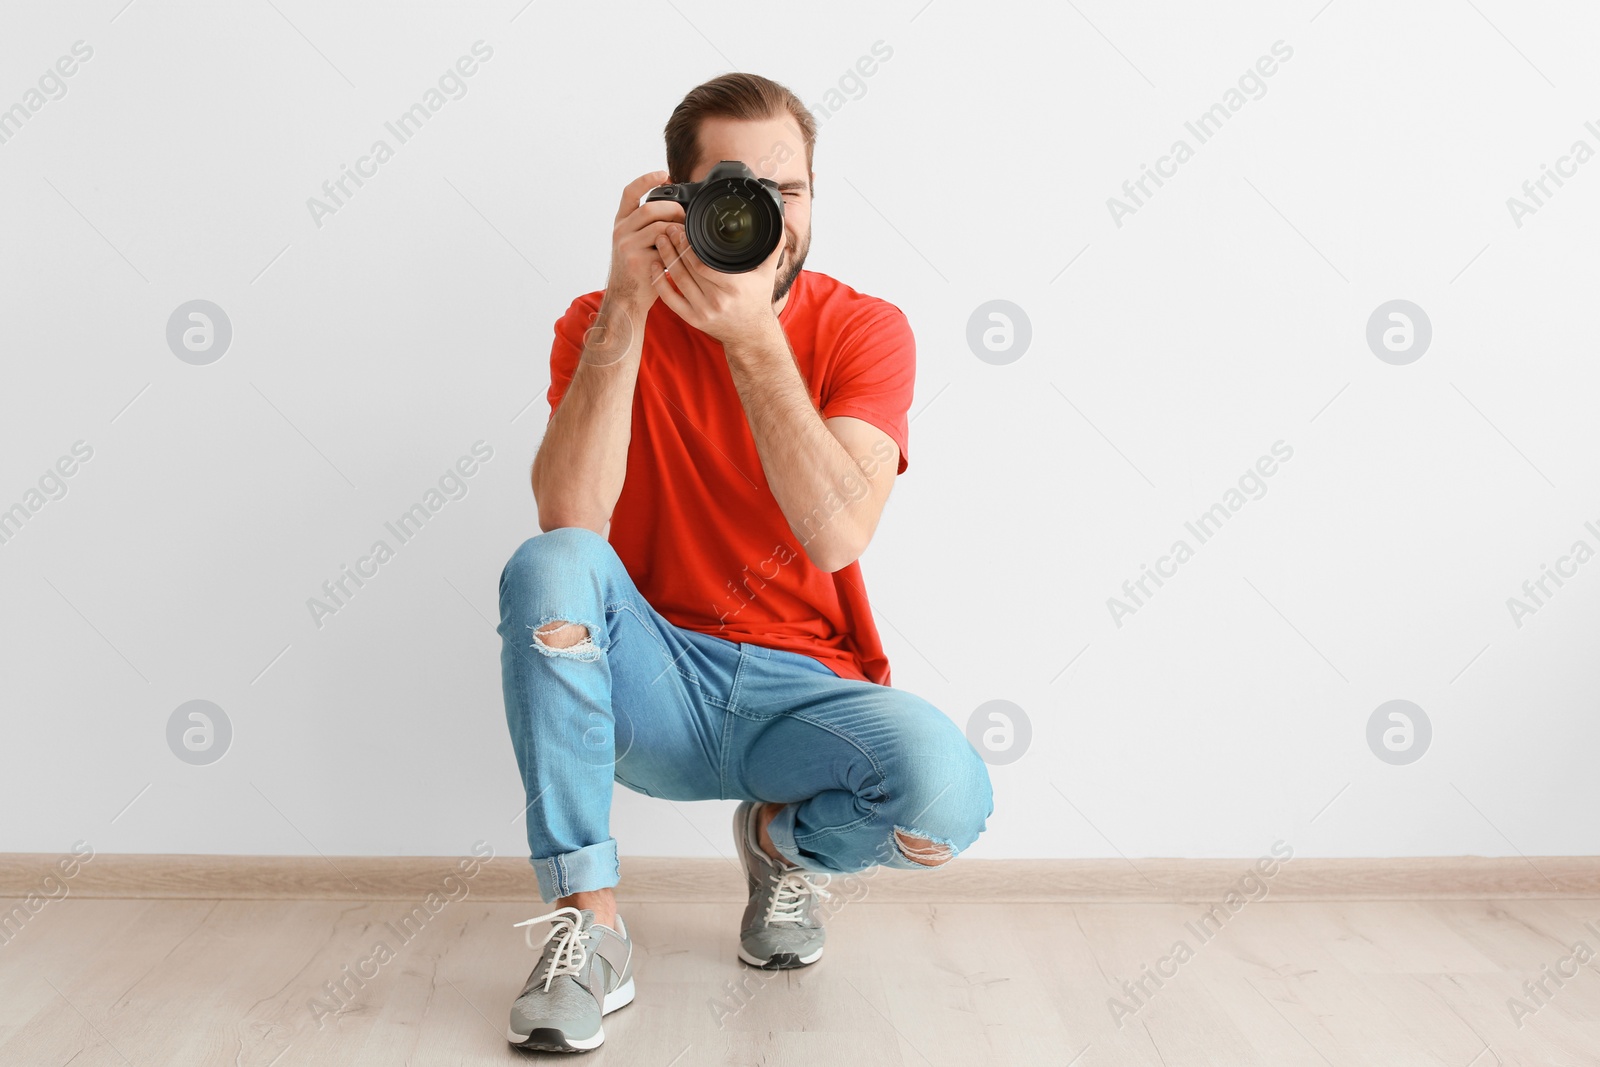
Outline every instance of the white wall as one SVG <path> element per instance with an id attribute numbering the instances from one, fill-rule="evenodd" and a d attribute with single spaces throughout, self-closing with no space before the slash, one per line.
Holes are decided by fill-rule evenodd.
<path id="1" fill-rule="evenodd" d="M 1518 226 L 1506 201 L 1580 140 L 1600 150 L 1600 70 L 1590 54 L 1600 15 L 1588 5 L 1345 0 L 1221 5 L 991 2 L 753 5 L 744 13 L 702 0 L 610 4 L 96 1 L 11 7 L 0 40 L 0 106 L 12 105 L 79 40 L 94 53 L 1 149 L 0 506 L 12 505 L 81 440 L 94 454 L 0 551 L 0 850 L 61 852 L 81 837 L 103 852 L 464 854 L 476 838 L 525 855 L 519 786 L 499 693 L 496 582 L 507 555 L 537 527 L 526 472 L 544 422 L 550 327 L 575 294 L 601 286 L 619 187 L 663 162 L 659 130 L 682 92 L 728 68 L 766 72 L 816 104 L 880 40 L 893 54 L 821 127 L 813 266 L 905 308 L 920 341 L 912 459 L 864 565 L 898 681 L 965 723 L 985 701 L 1014 701 L 1032 724 L 1028 748 L 994 769 L 999 808 L 974 856 L 1257 856 L 1282 837 L 1301 855 L 1594 853 L 1600 561 L 1589 561 L 1519 627 L 1506 601 L 1580 539 L 1600 550 L 1600 441 L 1593 322 L 1600 163 L 1584 165 Z M 479 440 L 494 457 L 344 608 L 317 628 L 305 604 Z M 480 39 L 493 58 L 335 214 L 314 222 L 306 201 L 370 144 Z M 613 825 L 625 851 L 694 855 L 724 849 L 726 804 L 671 805 L 621 792 Z M 168 718 L 195 698 L 217 703 L 233 727 L 224 759 L 192 767 L 168 749 Z M 1392 698 L 1424 708 L 1433 736 L 1423 759 L 1392 766 L 1368 749 L 1368 717 Z M 195 367 L 168 348 L 167 319 L 190 299 L 214 301 L 233 326 L 224 358 Z M 1028 350 L 1004 366 L 980 360 L 966 342 L 969 316 L 993 298 L 1018 304 L 1032 324 Z M 1425 309 L 1433 339 L 1420 360 L 1392 366 L 1367 347 L 1367 319 L 1394 298 Z M 1294 456 L 1203 546 L 1183 529 L 1280 440 Z M 1281 40 L 1293 53 L 1204 145 L 1185 129 Z M 1114 623 L 1106 602 L 1181 537 L 1197 550 L 1137 613 Z M 1118 226 L 1106 202 L 1181 137 L 1195 154 Z"/>

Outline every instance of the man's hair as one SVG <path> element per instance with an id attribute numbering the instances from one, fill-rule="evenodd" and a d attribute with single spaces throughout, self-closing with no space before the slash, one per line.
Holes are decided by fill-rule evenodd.
<path id="1" fill-rule="evenodd" d="M 698 132 L 703 119 L 716 118 L 755 121 L 778 118 L 787 113 L 799 127 L 804 143 L 808 176 L 811 172 L 817 127 L 811 112 L 789 89 L 769 79 L 755 74 L 735 72 L 723 75 L 702 84 L 690 91 L 673 111 L 664 129 L 667 164 L 673 183 L 692 180 L 692 171 L 699 158 Z"/>

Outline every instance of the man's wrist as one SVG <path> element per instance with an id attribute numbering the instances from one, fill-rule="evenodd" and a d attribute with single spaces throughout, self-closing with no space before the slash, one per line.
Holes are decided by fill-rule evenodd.
<path id="1" fill-rule="evenodd" d="M 649 305 L 607 293 L 603 297 L 585 332 L 583 345 L 586 361 L 604 365 L 618 362 L 640 347 L 636 342 L 643 337 Z"/>
<path id="2" fill-rule="evenodd" d="M 727 357 L 731 360 L 742 360 L 768 356 L 775 352 L 787 352 L 787 339 L 777 315 L 773 313 L 760 319 L 748 329 L 722 342 Z"/>
<path id="3" fill-rule="evenodd" d="M 653 292 L 648 297 L 637 294 L 618 294 L 607 290 L 602 297 L 599 313 L 613 320 L 624 317 L 634 326 L 642 328 L 649 310 L 655 299 Z"/>

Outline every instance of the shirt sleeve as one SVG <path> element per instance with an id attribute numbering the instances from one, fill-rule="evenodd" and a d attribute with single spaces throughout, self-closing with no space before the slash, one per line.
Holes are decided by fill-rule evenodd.
<path id="1" fill-rule="evenodd" d="M 882 301 L 876 309 L 865 314 L 860 323 L 847 329 L 835 359 L 835 370 L 822 404 L 823 418 L 846 416 L 860 419 L 880 429 L 894 441 L 900 452 L 897 474 L 908 469 L 908 415 L 915 383 L 915 342 L 909 323 L 900 308 Z"/>
<path id="2" fill-rule="evenodd" d="M 576 372 L 587 332 L 593 325 L 598 310 L 601 294 L 591 293 L 576 298 L 555 325 L 550 364 L 550 382 L 547 398 L 552 416 Z"/>

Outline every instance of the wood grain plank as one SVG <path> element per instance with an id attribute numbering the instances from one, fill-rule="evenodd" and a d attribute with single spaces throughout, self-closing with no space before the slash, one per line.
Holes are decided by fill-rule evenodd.
<path id="1" fill-rule="evenodd" d="M 1494 1063 L 1564 1067 L 1596 1064 L 1600 1041 L 1600 975 L 1582 970 L 1519 1027 L 1506 1006 L 1526 981 L 1583 935 L 1600 899 L 1522 899 L 1507 901 L 1256 901 L 1203 942 L 1191 933 L 1198 903 L 928 903 L 884 900 L 874 886 L 830 916 L 828 953 L 814 968 L 767 974 L 736 961 L 738 903 L 625 901 L 622 910 L 636 940 L 637 1001 L 607 1019 L 608 1043 L 584 1062 L 680 1067 L 868 1062 L 889 1067 L 979 1063 L 1116 1067 L 1189 1063 L 1485 1067 Z M 470 897 L 452 901 L 398 937 L 412 901 L 69 899 L 53 904 L 0 952 L 0 1064 L 169 1064 L 267 1066 L 527 1063 L 502 1037 L 507 1010 L 536 958 L 513 923 L 550 909 L 544 905 Z M 1107 1002 L 1182 938 L 1193 942 L 1193 955 L 1118 1026 Z M 382 940 L 395 951 L 318 1026 L 308 1004 Z"/>

